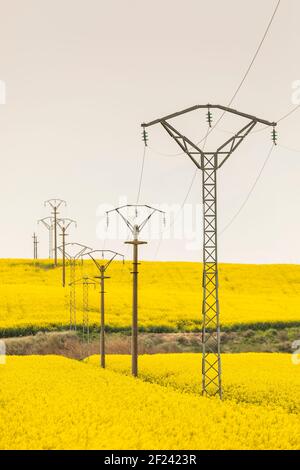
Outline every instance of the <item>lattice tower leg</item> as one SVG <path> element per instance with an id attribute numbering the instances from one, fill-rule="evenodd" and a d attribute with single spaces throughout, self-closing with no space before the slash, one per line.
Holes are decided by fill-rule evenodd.
<path id="1" fill-rule="evenodd" d="M 202 394 L 206 396 L 212 396 L 219 395 L 222 399 L 221 369 L 220 334 L 219 311 L 218 286 L 217 233 L 217 186 L 216 155 L 205 155 L 203 158 L 203 164 L 202 177 L 204 229 L 203 244 L 203 296 L 202 313 L 203 317 L 202 330 L 202 346 L 203 350 L 202 359 Z"/>

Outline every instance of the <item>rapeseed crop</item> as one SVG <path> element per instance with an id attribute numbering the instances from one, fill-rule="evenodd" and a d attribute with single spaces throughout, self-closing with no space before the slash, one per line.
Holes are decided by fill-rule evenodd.
<path id="1" fill-rule="evenodd" d="M 300 266 L 276 265 L 248 265 L 220 264 L 220 290 L 221 322 L 223 328 L 254 327 L 281 324 L 281 325 L 300 324 L 299 294 L 300 276 Z M 0 334 L 24 334 L 40 330 L 63 329 L 69 324 L 69 289 L 61 287 L 61 268 L 54 269 L 50 261 L 40 261 L 36 268 L 31 260 L 0 260 Z M 202 267 L 200 263 L 168 262 L 143 262 L 140 269 L 139 314 L 139 325 L 141 330 L 154 331 L 185 331 L 201 329 L 201 291 Z M 128 260 L 124 266 L 119 261 L 112 264 L 109 273 L 111 277 L 106 284 L 106 318 L 108 329 L 119 330 L 131 329 L 131 264 Z M 90 323 L 99 326 L 99 287 L 90 289 Z M 91 276 L 98 275 L 92 262 L 85 261 L 83 265 L 79 262 L 77 269 L 77 279 L 86 274 Z M 82 322 L 82 291 L 80 285 L 77 289 L 78 323 Z"/>
<path id="2" fill-rule="evenodd" d="M 172 384 L 159 385 L 132 378 L 110 370 L 102 370 L 91 365 L 60 357 L 50 356 L 28 356 L 24 357 L 8 357 L 6 365 L 0 365 L 0 449 L 187 449 L 300 449 L 300 424 L 299 415 L 290 413 L 281 406 L 270 408 L 264 404 L 238 403 L 232 400 L 208 399 L 174 389 Z M 174 356 L 173 367 L 176 361 Z"/>

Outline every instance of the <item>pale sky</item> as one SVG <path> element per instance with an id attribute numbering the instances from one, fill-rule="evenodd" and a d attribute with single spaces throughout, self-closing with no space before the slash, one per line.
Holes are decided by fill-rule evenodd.
<path id="1" fill-rule="evenodd" d="M 212 103 L 226 105 L 235 91 L 253 56 L 276 4 L 276 0 L 254 0 L 250 3 L 237 0 L 153 0 L 149 2 L 141 0 L 9 0 L 0 0 L 0 79 L 6 82 L 6 104 L 0 106 L 1 203 L 1 257 L 32 257 L 32 232 L 37 231 L 40 240 L 39 253 L 42 258 L 48 256 L 47 233 L 35 224 L 37 219 L 48 215 L 49 211 L 43 207 L 43 201 L 52 197 L 65 199 L 69 206 L 61 214 L 78 220 L 78 227 L 69 237 L 69 241 L 80 242 L 97 249 L 104 247 L 98 235 L 101 207 L 118 205 L 121 197 L 131 203 L 136 201 L 143 150 L 140 123 L 198 104 Z M 240 214 L 219 239 L 219 259 L 224 262 L 271 263 L 299 263 L 300 208 L 300 167 L 299 110 L 278 126 L 279 144 L 266 165 L 254 191 Z M 292 109 L 292 83 L 300 78 L 299 54 L 300 34 L 300 1 L 282 0 L 273 24 L 251 71 L 232 105 L 236 109 L 272 121 L 278 119 Z M 179 151 L 161 127 L 149 128 L 149 148 L 146 154 L 140 203 L 166 207 L 182 204 L 195 169 L 187 156 L 171 157 L 159 154 L 175 154 Z M 218 209 L 220 230 L 232 219 L 245 199 L 263 164 L 271 144 L 268 130 L 249 137 L 230 158 L 219 174 Z M 157 251 L 158 240 L 152 240 L 140 250 L 142 259 L 198 261 L 202 256 L 201 245 L 181 240 L 164 240 Z M 185 121 L 177 121 L 187 135 L 199 141 L 205 132 L 205 115 L 197 112 Z M 244 121 L 223 119 L 207 144 L 210 150 L 229 137 L 224 130 L 235 130 L 244 125 Z M 201 219 L 201 177 L 199 173 L 187 201 Z M 105 247 L 125 253 L 126 249 L 121 240 L 106 240 Z"/>

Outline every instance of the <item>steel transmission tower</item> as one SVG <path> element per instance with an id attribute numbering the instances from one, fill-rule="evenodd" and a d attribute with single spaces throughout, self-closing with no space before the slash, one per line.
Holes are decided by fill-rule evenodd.
<path id="1" fill-rule="evenodd" d="M 76 330 L 76 263 L 78 259 L 84 255 L 87 251 L 91 251 L 91 248 L 81 244 L 77 243 L 66 243 L 64 249 L 65 257 L 69 260 L 70 272 L 70 278 L 69 282 L 70 290 L 70 300 L 69 304 L 70 318 L 70 330 Z M 62 254 L 63 247 L 59 245 L 58 249 Z"/>
<path id="2" fill-rule="evenodd" d="M 107 216 L 112 212 L 117 212 L 123 220 L 133 235 L 133 241 L 127 241 L 124 243 L 133 245 L 133 293 L 132 316 L 132 342 L 131 346 L 132 364 L 132 376 L 138 376 L 138 272 L 138 266 L 140 263 L 138 261 L 138 245 L 147 244 L 147 242 L 139 240 L 140 233 L 153 215 L 155 213 L 161 213 L 165 216 L 165 212 L 162 211 L 147 205 L 142 205 L 136 204 L 134 205 L 125 205 L 106 212 Z M 133 208 L 135 212 L 135 220 L 138 216 L 138 210 L 143 209 L 147 211 L 148 215 L 138 224 L 129 220 L 129 217 L 124 214 L 124 210 L 126 211 Z"/>
<path id="3" fill-rule="evenodd" d="M 41 223 L 46 227 L 49 233 L 49 259 L 53 258 L 53 233 L 54 221 L 53 217 L 48 217 L 38 220 L 38 224 Z"/>
<path id="4" fill-rule="evenodd" d="M 179 146 L 182 150 L 202 172 L 203 225 L 203 281 L 202 324 L 202 394 L 209 396 L 219 395 L 222 399 L 221 365 L 220 334 L 219 302 L 218 289 L 219 285 L 218 280 L 217 231 L 217 170 L 221 168 L 226 161 L 258 123 L 273 127 L 273 135 L 276 124 L 235 110 L 224 106 L 207 104 L 209 105 L 197 105 L 141 125 L 145 128 L 157 124 L 161 124 L 168 134 Z M 214 151 L 205 151 L 199 148 L 198 144 L 193 142 L 170 124 L 169 120 L 200 109 L 207 109 L 207 119 L 210 126 L 212 118 L 211 109 L 216 109 L 242 117 L 248 121 L 245 126 Z"/>
<path id="5" fill-rule="evenodd" d="M 68 235 L 66 232 L 69 227 L 73 224 L 77 227 L 77 223 L 73 220 L 68 218 L 60 218 L 58 219 L 57 220 L 57 225 L 61 230 L 62 233 L 60 235 L 62 238 L 62 286 L 65 287 L 66 277 L 66 256 L 65 252 L 66 238 Z"/>
<path id="6" fill-rule="evenodd" d="M 81 284 L 83 289 L 82 293 L 83 295 L 82 300 L 83 322 L 83 339 L 85 339 L 85 335 L 86 335 L 87 343 L 89 343 L 90 338 L 89 317 L 89 288 L 91 285 L 95 287 L 96 283 L 95 281 L 87 276 L 85 276 L 80 279 L 75 281 L 74 284 L 76 285 Z"/>
<path id="7" fill-rule="evenodd" d="M 58 199 L 50 199 L 44 202 L 45 206 L 49 205 L 53 210 L 52 214 L 53 218 L 53 225 L 54 245 L 54 265 L 57 266 L 57 251 L 58 247 L 57 240 L 57 220 L 59 212 L 58 213 L 58 208 L 62 205 L 66 206 L 66 202 L 64 200 Z"/>
<path id="8" fill-rule="evenodd" d="M 99 279 L 100 287 L 100 364 L 102 368 L 105 368 L 105 304 L 104 300 L 105 292 L 105 279 L 109 279 L 109 276 L 105 275 L 106 271 L 110 265 L 116 257 L 121 257 L 124 264 L 124 256 L 118 253 L 111 250 L 104 249 L 102 250 L 94 250 L 85 254 L 91 258 L 99 271 L 99 275 L 95 278 Z M 101 253 L 101 260 L 96 256 Z"/>

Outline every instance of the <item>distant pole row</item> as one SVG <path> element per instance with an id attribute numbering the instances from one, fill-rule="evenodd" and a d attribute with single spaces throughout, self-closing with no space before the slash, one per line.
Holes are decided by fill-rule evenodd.
<path id="1" fill-rule="evenodd" d="M 75 220 L 67 218 L 60 218 L 58 210 L 62 205 L 66 207 L 66 202 L 61 199 L 49 199 L 43 204 L 52 208 L 51 215 L 39 220 L 49 232 L 49 257 L 54 257 L 54 266 L 58 267 L 58 250 L 62 256 L 62 286 L 66 287 L 66 260 L 69 261 L 70 272 L 69 277 L 70 296 L 69 300 L 70 318 L 70 329 L 75 331 L 77 322 L 76 315 L 76 287 L 79 283 L 83 285 L 83 293 L 84 327 L 89 339 L 88 314 L 88 286 L 93 283 L 86 275 L 81 279 L 76 279 L 76 264 L 79 259 L 87 256 L 92 260 L 99 271 L 99 275 L 94 278 L 98 280 L 100 299 L 99 303 L 100 323 L 100 366 L 105 369 L 105 323 L 105 280 L 110 278 L 106 274 L 109 267 L 114 260 L 119 257 L 124 261 L 124 256 L 116 251 L 105 249 L 94 250 L 86 245 L 72 242 L 66 243 L 67 231 L 72 224 L 77 225 Z M 138 246 L 148 243 L 139 239 L 140 233 L 155 213 L 165 214 L 164 212 L 148 205 L 133 204 L 135 205 L 125 205 L 106 212 L 108 224 L 110 213 L 115 212 L 120 216 L 132 233 L 133 239 L 124 243 L 133 245 L 133 268 L 132 272 L 133 277 L 132 288 L 132 337 L 131 348 L 132 362 L 131 369 L 132 375 L 136 377 L 138 373 L 138 270 L 139 263 Z M 34 233 L 34 259 L 37 259 L 37 239 Z M 147 213 L 139 223 L 135 223 L 143 209 Z M 62 245 L 58 247 L 58 228 L 61 232 Z M 134 210 L 133 222 L 126 212 Z"/>
<path id="2" fill-rule="evenodd" d="M 66 207 L 66 201 L 57 198 L 53 198 L 48 200 L 44 202 L 44 206 L 49 206 L 52 210 L 51 215 L 38 220 L 38 223 L 42 223 L 49 233 L 49 259 L 54 259 L 54 266 L 58 267 L 58 228 L 62 232 L 59 234 L 62 238 L 62 284 L 64 288 L 66 284 L 66 256 L 65 252 L 66 238 L 68 235 L 67 230 L 73 223 L 76 228 L 77 224 L 75 220 L 68 218 L 60 218 L 59 215 L 58 209 L 62 206 Z"/>

